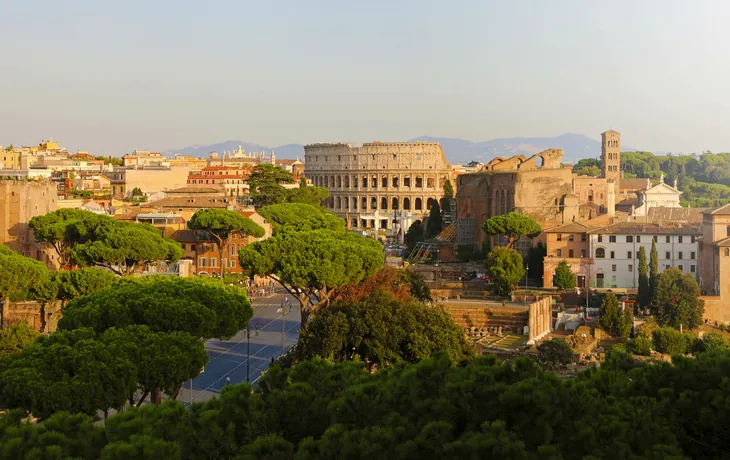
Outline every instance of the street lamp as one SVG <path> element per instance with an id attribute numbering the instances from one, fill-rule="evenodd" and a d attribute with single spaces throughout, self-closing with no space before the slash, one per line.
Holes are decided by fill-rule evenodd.
<path id="1" fill-rule="evenodd" d="M 250 342 L 251 334 L 250 323 L 250 319 L 246 329 L 247 343 L 247 369 L 246 382 L 249 383 L 250 381 Z M 254 335 L 258 337 L 259 333 L 258 326 L 254 326 Z"/>
<path id="2" fill-rule="evenodd" d="M 277 312 L 281 314 L 282 321 L 281 350 L 281 356 L 283 359 L 285 352 L 285 340 L 284 317 L 285 315 L 291 312 L 291 304 L 286 296 Z"/>

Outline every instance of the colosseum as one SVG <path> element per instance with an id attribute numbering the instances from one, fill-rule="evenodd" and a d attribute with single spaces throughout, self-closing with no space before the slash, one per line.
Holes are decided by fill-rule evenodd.
<path id="1" fill-rule="evenodd" d="M 391 230 L 402 235 L 412 222 L 428 215 L 431 206 L 443 198 L 443 185 L 452 173 L 440 144 L 431 142 L 417 142 L 395 143 L 373 142 L 360 145 L 340 143 L 313 144 L 305 146 L 305 176 L 313 181 L 314 185 L 327 188 L 332 193 L 326 207 L 347 221 L 347 227 L 365 230 Z"/>

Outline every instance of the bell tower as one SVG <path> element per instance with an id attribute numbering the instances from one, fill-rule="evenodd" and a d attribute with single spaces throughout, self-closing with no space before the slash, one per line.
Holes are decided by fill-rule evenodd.
<path id="1" fill-rule="evenodd" d="M 620 163 L 620 133 L 612 129 L 602 133 L 602 147 L 601 158 L 603 174 L 603 177 L 609 179 L 613 179 L 617 182 L 619 181 L 621 176 Z"/>

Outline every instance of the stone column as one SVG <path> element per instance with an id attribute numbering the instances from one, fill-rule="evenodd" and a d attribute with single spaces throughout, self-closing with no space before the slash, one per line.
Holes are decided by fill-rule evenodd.
<path id="1" fill-rule="evenodd" d="M 533 342 L 536 335 L 536 322 L 535 305 L 531 303 L 528 308 L 528 313 L 529 341 Z"/>

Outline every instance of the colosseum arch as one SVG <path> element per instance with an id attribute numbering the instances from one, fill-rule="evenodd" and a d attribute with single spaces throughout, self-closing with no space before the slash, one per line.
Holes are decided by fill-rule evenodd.
<path id="1" fill-rule="evenodd" d="M 336 203 L 336 207 L 337 209 L 341 209 L 342 207 L 342 202 L 340 197 L 337 197 Z"/>
<path id="2" fill-rule="evenodd" d="M 410 198 L 406 197 L 404 197 L 403 200 L 403 210 L 409 210 L 411 209 L 410 204 Z"/>
<path id="3" fill-rule="evenodd" d="M 383 210 L 387 210 L 388 208 L 388 200 L 386 197 L 382 197 L 381 200 L 381 204 L 380 209 Z"/>
<path id="4" fill-rule="evenodd" d="M 420 197 L 418 198 L 416 198 L 414 204 L 414 209 L 417 210 L 421 210 L 423 209 L 422 200 Z"/>
<path id="5" fill-rule="evenodd" d="M 376 210 L 377 208 L 377 197 L 371 197 L 371 204 L 370 208 L 373 210 Z"/>
<path id="6" fill-rule="evenodd" d="M 339 176 L 337 178 L 337 188 L 341 188 L 342 186 L 342 178 L 343 177 Z"/>
<path id="7" fill-rule="evenodd" d="M 392 206 L 391 206 L 393 210 L 398 210 L 399 208 L 399 200 L 397 197 L 393 197 L 392 200 Z"/>
<path id="8" fill-rule="evenodd" d="M 361 200 L 361 209 L 363 210 L 367 210 L 367 197 L 362 197 Z"/>

